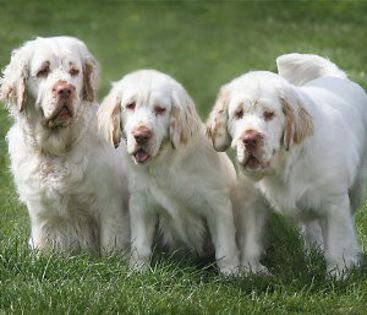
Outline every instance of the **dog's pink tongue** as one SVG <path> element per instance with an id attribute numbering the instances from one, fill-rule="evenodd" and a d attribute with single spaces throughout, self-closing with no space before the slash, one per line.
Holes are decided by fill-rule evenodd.
<path id="1" fill-rule="evenodd" d="M 136 161 L 140 163 L 144 163 L 149 157 L 149 156 L 144 150 L 140 150 L 136 152 L 135 157 Z"/>

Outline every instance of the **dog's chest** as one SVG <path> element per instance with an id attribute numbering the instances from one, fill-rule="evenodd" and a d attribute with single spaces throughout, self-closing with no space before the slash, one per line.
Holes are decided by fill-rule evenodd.
<path id="1" fill-rule="evenodd" d="M 281 214 L 286 215 L 293 217 L 297 217 L 301 215 L 299 206 L 301 202 L 300 197 L 296 192 L 294 187 L 290 186 L 288 183 L 284 183 L 280 181 L 274 180 L 262 180 L 258 185 L 260 189 L 272 206 L 276 211 Z"/>
<path id="2" fill-rule="evenodd" d="M 304 183 L 300 182 L 285 183 L 281 181 L 262 181 L 258 184 L 260 189 L 272 206 L 275 211 L 283 215 L 286 215 L 298 220 L 313 220 L 318 215 L 317 206 L 319 200 L 315 198 L 315 193 L 309 186 Z"/>
<path id="3" fill-rule="evenodd" d="M 88 175 L 88 159 L 83 152 L 77 152 L 66 158 L 61 157 L 51 158 L 43 156 L 31 156 L 22 163 L 17 166 L 16 179 L 21 197 L 23 201 L 32 200 L 40 202 L 48 209 L 61 213 L 82 209 L 86 209 L 93 201 L 94 196 L 92 183 Z"/>
<path id="4" fill-rule="evenodd" d="M 194 248 L 200 253 L 202 249 L 204 236 L 206 235 L 206 228 L 204 223 L 205 211 L 205 205 L 202 203 L 200 198 L 193 196 L 193 189 L 192 185 L 188 189 L 187 184 L 183 181 L 176 182 L 166 176 L 166 179 L 151 179 L 149 187 L 149 191 L 155 202 L 159 207 L 158 212 L 161 219 L 161 224 L 167 232 L 185 242 L 189 247 Z"/>
<path id="5" fill-rule="evenodd" d="M 174 174 L 167 174 L 163 175 L 162 173 L 158 176 L 153 176 L 149 178 L 148 190 L 155 200 L 170 211 L 170 208 L 175 208 L 177 207 L 184 208 L 186 212 L 201 214 L 201 211 L 203 206 L 202 201 L 199 195 L 195 190 L 195 184 L 190 181 L 185 174 L 176 173 Z"/>

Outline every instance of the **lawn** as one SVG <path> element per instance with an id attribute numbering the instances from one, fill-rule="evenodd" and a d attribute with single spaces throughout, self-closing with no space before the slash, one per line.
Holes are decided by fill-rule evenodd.
<path id="1" fill-rule="evenodd" d="M 99 94 L 100 99 L 107 93 L 111 81 L 120 79 L 123 74 L 139 68 L 154 68 L 170 74 L 183 84 L 195 100 L 202 118 L 206 118 L 221 84 L 246 71 L 257 69 L 275 70 L 275 57 L 286 52 L 311 52 L 326 56 L 339 65 L 355 81 L 367 89 L 367 3 L 347 1 L 294 2 L 173 2 L 65 1 L 12 1 L 0 0 L 0 66 L 4 67 L 9 61 L 11 50 L 32 37 L 67 34 L 79 37 L 85 41 L 102 66 L 102 82 Z M 26 249 L 29 227 L 27 211 L 18 201 L 9 170 L 5 136 L 11 122 L 3 106 L 0 106 L 0 314 L 18 313 L 33 314 L 108 314 L 112 313 L 145 314 L 367 314 L 367 267 L 365 262 L 360 270 L 352 272 L 348 280 L 338 282 L 324 277 L 324 262 L 319 253 L 313 252 L 304 255 L 300 238 L 290 223 L 274 215 L 269 222 L 264 263 L 272 271 L 273 277 L 254 276 L 238 279 L 221 278 L 213 266 L 189 260 L 156 256 L 153 263 L 152 272 L 143 275 L 130 273 L 119 255 L 103 258 L 84 255 L 65 257 L 55 255 L 36 257 Z M 356 223 L 360 240 L 365 250 L 367 246 L 367 204 L 356 215 Z"/>

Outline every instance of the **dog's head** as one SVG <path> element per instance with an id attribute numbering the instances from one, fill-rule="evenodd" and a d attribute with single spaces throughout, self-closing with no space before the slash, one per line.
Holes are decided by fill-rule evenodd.
<path id="1" fill-rule="evenodd" d="M 103 101 L 98 112 L 99 127 L 103 135 L 116 148 L 120 143 L 122 135 L 126 140 L 128 153 L 132 156 L 136 164 L 146 164 L 158 156 L 163 148 L 177 149 L 181 146 L 185 146 L 193 135 L 198 132 L 199 124 L 199 119 L 192 101 L 189 95 L 179 83 L 169 76 L 154 70 L 141 70 L 127 75 L 120 81 L 113 84 L 113 88 Z"/>
<path id="2" fill-rule="evenodd" d="M 38 38 L 27 42 L 21 47 L 13 51 L 10 62 L 3 72 L 1 82 L 0 96 L 10 110 L 16 115 L 28 112 L 40 118 L 44 127 L 49 129 L 67 126 L 78 115 L 82 101 L 92 102 L 97 88 L 98 70 L 97 63 L 83 42 L 75 38 L 61 36 L 63 37 Z"/>
<path id="3" fill-rule="evenodd" d="M 300 143 L 306 138 L 313 133 L 313 123 L 312 118 L 306 109 L 302 98 L 294 87 L 282 78 L 274 73 L 262 71 L 248 73 L 234 80 L 222 88 L 208 122 L 208 134 L 212 139 L 216 151 L 225 151 L 230 145 L 236 150 L 238 162 L 246 173 L 253 174 L 264 174 L 271 170 L 272 162 L 277 152 L 282 149 L 288 151 L 292 146 Z"/>

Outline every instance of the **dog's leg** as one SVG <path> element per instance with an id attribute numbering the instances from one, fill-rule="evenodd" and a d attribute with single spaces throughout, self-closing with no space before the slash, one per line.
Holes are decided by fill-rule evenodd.
<path id="1" fill-rule="evenodd" d="M 260 273 L 268 274 L 269 272 L 267 268 L 260 263 L 260 259 L 263 252 L 262 239 L 264 227 L 268 210 L 267 204 L 259 199 L 248 204 L 244 199 L 238 210 L 238 220 L 236 223 L 238 230 L 238 241 L 241 253 L 241 271 L 245 272 Z"/>
<path id="2" fill-rule="evenodd" d="M 100 242 L 102 253 L 106 254 L 110 253 L 115 250 L 120 251 L 126 250 L 129 248 L 130 238 L 130 224 L 129 217 L 127 211 L 122 203 L 117 203 L 115 204 L 111 204 L 108 209 L 104 209 L 101 214 L 100 219 Z"/>
<path id="3" fill-rule="evenodd" d="M 55 228 L 53 223 L 52 216 L 52 211 L 43 206 L 41 202 L 28 202 L 27 205 L 31 223 L 31 233 L 30 238 L 28 242 L 30 249 L 41 253 L 46 253 L 52 250 L 63 250 L 68 249 L 65 241 L 64 240 L 65 238 L 60 235 L 58 228 Z"/>
<path id="4" fill-rule="evenodd" d="M 338 199 L 337 203 L 335 200 L 327 202 L 325 206 L 326 214 L 324 218 L 320 220 L 323 232 L 325 247 L 325 255 L 327 266 L 327 270 L 330 274 L 339 278 L 345 276 L 345 271 L 354 266 L 358 265 L 360 256 L 360 250 L 359 245 L 356 239 L 353 220 L 350 207 L 349 199 L 347 195 L 345 195 Z"/>
<path id="5" fill-rule="evenodd" d="M 235 228 L 231 202 L 228 197 L 222 195 L 222 198 L 218 198 L 212 199 L 211 206 L 214 211 L 214 213 L 208 216 L 208 222 L 211 235 L 215 248 L 215 254 L 217 263 L 221 273 L 228 275 L 236 275 L 239 271 L 239 253 L 236 245 L 235 236 Z"/>
<path id="6" fill-rule="evenodd" d="M 152 252 L 152 246 L 156 222 L 155 214 L 149 206 L 144 195 L 135 193 L 131 195 L 129 205 L 131 225 L 131 254 L 129 266 L 133 271 L 145 271 L 149 268 Z"/>
<path id="7" fill-rule="evenodd" d="M 319 220 L 312 220 L 314 221 L 301 222 L 300 225 L 301 232 L 304 238 L 304 244 L 306 249 L 309 250 L 313 248 L 320 249 L 318 250 L 324 251 L 324 245 L 322 232 Z"/>
<path id="8" fill-rule="evenodd" d="M 41 251 L 45 249 L 46 249 L 47 245 L 47 239 L 48 238 L 43 235 L 42 224 L 41 220 L 37 219 L 36 217 L 31 215 L 31 234 L 28 242 L 30 250 Z"/>

